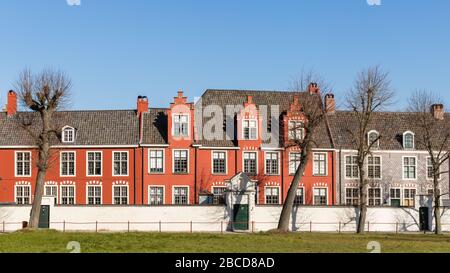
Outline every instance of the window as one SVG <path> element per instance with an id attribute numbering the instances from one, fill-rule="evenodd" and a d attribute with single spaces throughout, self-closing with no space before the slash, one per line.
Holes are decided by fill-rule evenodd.
<path id="1" fill-rule="evenodd" d="M 416 190 L 414 189 L 404 189 L 404 196 L 403 205 L 409 207 L 413 207 L 415 206 L 415 202 Z"/>
<path id="2" fill-rule="evenodd" d="M 346 156 L 345 159 L 345 174 L 346 178 L 359 178 L 358 158 L 357 156 L 356 156 Z"/>
<path id="3" fill-rule="evenodd" d="M 226 165 L 226 152 L 213 152 L 213 174 L 226 174 L 227 170 Z"/>
<path id="4" fill-rule="evenodd" d="M 75 176 L 75 152 L 61 152 L 60 158 L 61 158 L 60 166 L 61 170 L 61 176 Z"/>
<path id="5" fill-rule="evenodd" d="M 277 187 L 265 187 L 265 204 L 279 204 L 279 188 Z"/>
<path id="6" fill-rule="evenodd" d="M 327 189 L 325 188 L 314 188 L 314 205 L 327 205 Z"/>
<path id="7" fill-rule="evenodd" d="M 370 131 L 368 134 L 368 146 L 372 145 L 372 148 L 378 149 L 379 147 L 379 133 L 376 131 Z"/>
<path id="8" fill-rule="evenodd" d="M 213 204 L 217 205 L 221 204 L 225 204 L 225 193 L 226 187 L 213 187 Z"/>
<path id="9" fill-rule="evenodd" d="M 379 188 L 369 188 L 368 191 L 368 200 L 369 206 L 381 206 L 381 189 Z"/>
<path id="10" fill-rule="evenodd" d="M 101 205 L 102 201 L 102 187 L 100 186 L 87 186 L 87 200 L 88 205 Z"/>
<path id="11" fill-rule="evenodd" d="M 359 189 L 357 188 L 346 188 L 346 205 L 350 206 L 354 206 L 359 205 Z"/>
<path id="12" fill-rule="evenodd" d="M 304 188 L 298 188 L 296 192 L 296 195 L 294 201 L 294 205 L 303 205 L 304 203 Z"/>
<path id="13" fill-rule="evenodd" d="M 57 204 L 58 191 L 58 187 L 55 185 L 45 185 L 44 190 L 44 192 L 45 196 L 52 197 L 56 198 L 54 200 L 55 202 L 53 203 Z"/>
<path id="14" fill-rule="evenodd" d="M 61 204 L 64 205 L 74 205 L 75 203 L 75 186 L 61 186 Z"/>
<path id="15" fill-rule="evenodd" d="M 434 179 L 434 173 L 433 168 L 432 159 L 431 157 L 427 157 L 427 179 L 431 179 L 430 180 Z M 439 170 L 438 173 L 439 171 L 438 179 L 441 179 L 441 171 L 439 166 Z"/>
<path id="16" fill-rule="evenodd" d="M 327 160 L 326 158 L 327 154 L 325 153 L 315 153 L 313 157 L 314 161 L 313 166 L 313 174 L 317 176 L 325 176 L 327 172 L 326 171 Z"/>
<path id="17" fill-rule="evenodd" d="M 183 174 L 189 173 L 188 172 L 188 151 L 186 150 L 174 150 L 173 153 L 174 156 L 173 161 L 173 168 L 174 173 Z"/>
<path id="18" fill-rule="evenodd" d="M 16 191 L 16 204 L 21 205 L 25 205 L 30 204 L 31 198 L 31 186 L 25 185 L 27 186 L 21 186 L 17 185 L 15 189 Z"/>
<path id="19" fill-rule="evenodd" d="M 23 176 L 27 177 L 31 176 L 31 152 L 16 152 L 16 165 L 15 163 L 16 169 L 16 176 Z"/>
<path id="20" fill-rule="evenodd" d="M 177 114 L 173 116 L 173 136 L 178 137 L 187 137 L 189 134 L 189 116 L 187 115 L 183 115 Z"/>
<path id="21" fill-rule="evenodd" d="M 401 205 L 401 190 L 397 188 L 392 188 L 394 189 L 390 189 L 390 205 L 394 207 L 400 207 Z"/>
<path id="22" fill-rule="evenodd" d="M 149 191 L 149 204 L 152 205 L 163 205 L 164 203 L 164 187 L 152 186 L 150 186 Z"/>
<path id="23" fill-rule="evenodd" d="M 162 150 L 149 150 L 149 173 L 164 173 L 164 151 Z"/>
<path id="24" fill-rule="evenodd" d="M 244 169 L 244 173 L 248 174 L 249 175 L 256 175 L 257 171 L 257 153 L 255 152 L 244 152 L 243 156 L 244 158 L 244 163 L 243 161 Z"/>
<path id="25" fill-rule="evenodd" d="M 243 136 L 244 140 L 256 140 L 257 138 L 257 121 L 255 120 L 244 120 L 243 123 Z"/>
<path id="26" fill-rule="evenodd" d="M 113 196 L 114 204 L 117 205 L 127 205 L 128 203 L 128 186 L 124 186 L 120 185 L 121 186 L 115 185 L 117 186 L 113 186 Z"/>
<path id="27" fill-rule="evenodd" d="M 414 149 L 414 134 L 411 132 L 405 132 L 403 135 L 403 145 L 404 149 Z"/>
<path id="28" fill-rule="evenodd" d="M 290 175 L 294 175 L 296 172 L 300 164 L 301 160 L 301 153 L 297 152 L 293 153 L 290 153 L 289 156 L 289 173 Z"/>
<path id="29" fill-rule="evenodd" d="M 288 131 L 289 140 L 302 140 L 304 137 L 304 127 L 303 122 L 297 121 L 289 121 Z"/>
<path id="30" fill-rule="evenodd" d="M 88 161 L 87 159 L 88 169 L 88 176 L 101 176 L 102 174 L 102 152 L 88 152 L 87 155 Z"/>
<path id="31" fill-rule="evenodd" d="M 127 176 L 128 174 L 128 152 L 113 152 L 113 168 L 114 176 Z"/>
<path id="32" fill-rule="evenodd" d="M 278 160 L 279 154 L 276 152 L 268 152 L 265 154 L 266 170 L 266 174 L 271 175 L 278 175 L 278 171 L 279 167 Z"/>
<path id="33" fill-rule="evenodd" d="M 74 128 L 70 127 L 65 127 L 62 132 L 62 142 L 65 143 L 73 143 L 75 140 L 75 132 Z"/>
<path id="34" fill-rule="evenodd" d="M 403 160 L 403 165 L 404 179 L 416 179 L 416 164 L 417 159 L 414 157 L 404 157 Z"/>
<path id="35" fill-rule="evenodd" d="M 188 187 L 174 187 L 173 199 L 173 203 L 177 205 L 184 205 L 188 204 Z"/>
<path id="36" fill-rule="evenodd" d="M 377 156 L 369 156 L 368 159 L 368 178 L 373 179 L 381 179 L 381 157 Z"/>

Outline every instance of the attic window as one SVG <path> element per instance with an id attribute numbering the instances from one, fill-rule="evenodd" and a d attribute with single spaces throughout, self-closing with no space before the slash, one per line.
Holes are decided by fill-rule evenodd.
<path id="1" fill-rule="evenodd" d="M 75 129 L 72 127 L 70 127 L 66 126 L 68 127 L 64 127 L 62 131 L 62 142 L 65 143 L 73 143 L 75 140 Z"/>
<path id="2" fill-rule="evenodd" d="M 403 145 L 404 149 L 414 149 L 414 134 L 412 132 L 408 131 L 403 134 Z"/>
<path id="3" fill-rule="evenodd" d="M 373 130 L 368 133 L 368 146 L 376 149 L 379 148 L 379 133 L 377 131 Z"/>

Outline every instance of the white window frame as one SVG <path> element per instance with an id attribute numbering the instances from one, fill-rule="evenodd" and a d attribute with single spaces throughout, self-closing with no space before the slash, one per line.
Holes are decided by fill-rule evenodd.
<path id="1" fill-rule="evenodd" d="M 258 121 L 257 119 L 243 119 L 242 122 L 242 139 L 245 140 L 250 140 L 250 141 L 254 140 L 258 140 L 258 134 L 259 130 Z M 245 138 L 245 128 L 248 128 L 243 126 L 245 122 L 248 122 L 249 134 L 249 139 Z M 251 129 L 254 128 L 255 128 L 255 136 L 256 137 L 252 138 Z M 255 127 L 250 127 L 250 122 L 251 122 L 254 121 L 255 123 Z"/>
<path id="2" fill-rule="evenodd" d="M 313 159 L 312 157 L 313 163 L 313 176 L 323 177 L 328 176 L 328 153 L 324 152 L 315 152 L 317 153 L 313 153 Z M 325 174 L 319 174 L 321 173 L 316 174 L 314 171 L 315 167 L 315 158 L 314 160 L 315 155 L 321 155 L 319 154 L 325 155 Z M 320 173 L 320 169 L 319 167 L 319 171 Z"/>
<path id="3" fill-rule="evenodd" d="M 415 148 L 415 134 L 411 131 L 407 131 L 403 133 L 403 137 L 402 139 L 403 141 L 402 140 L 403 148 L 406 150 L 414 150 Z M 406 140 L 405 142 L 406 138 L 404 137 L 408 134 L 411 134 L 412 136 L 412 148 L 407 148 L 406 145 Z"/>
<path id="4" fill-rule="evenodd" d="M 86 176 L 89 177 L 102 177 L 103 175 L 103 151 L 86 151 Z M 101 155 L 101 163 L 100 165 L 101 169 L 101 174 L 99 175 L 93 174 L 95 175 L 89 175 L 89 154 L 91 153 L 100 153 Z M 95 164 L 94 166 L 94 173 L 95 171 Z M 95 156 L 94 159 L 95 161 Z"/>
<path id="5" fill-rule="evenodd" d="M 305 136 L 305 132 L 304 123 L 303 121 L 295 120 L 289 120 L 288 123 L 288 140 L 292 141 L 293 140 L 303 140 Z M 297 128 L 300 124 L 304 126 L 301 129 Z M 301 138 L 299 138 L 298 133 L 301 132 Z M 293 126 L 290 125 L 293 124 Z"/>
<path id="6" fill-rule="evenodd" d="M 356 155 L 346 155 L 344 158 L 344 171 L 345 179 L 358 179 L 360 175 L 359 172 L 358 164 L 357 163 L 353 163 L 354 158 L 358 158 L 357 157 Z M 356 164 L 358 174 L 357 176 L 353 176 L 353 172 L 353 168 Z M 351 174 L 352 176 L 348 176 L 347 173 L 347 166 L 349 166 L 350 165 L 352 169 L 351 172 Z M 351 163 L 349 165 L 347 162 L 347 158 L 349 158 L 351 159 Z"/>
<path id="7" fill-rule="evenodd" d="M 164 174 L 165 172 L 165 149 L 148 149 L 148 174 L 155 175 L 160 174 Z M 162 172 L 152 172 L 151 169 L 151 152 L 162 152 Z"/>
<path id="8" fill-rule="evenodd" d="M 228 152 L 223 150 L 215 150 L 211 151 L 211 173 L 214 175 L 227 175 L 228 173 Z M 214 172 L 214 154 L 216 153 L 224 153 L 225 155 L 225 172 L 223 173 L 218 173 Z"/>
<path id="9" fill-rule="evenodd" d="M 86 185 L 86 205 L 91 206 L 96 206 L 103 205 L 103 195 L 104 191 L 103 190 L 103 186 L 101 185 Z M 89 189 L 90 187 L 97 188 L 95 187 L 100 187 L 100 204 L 89 204 Z M 99 198 L 97 196 L 93 196 L 95 202 L 95 198 Z M 95 195 L 95 190 L 94 193 Z"/>
<path id="10" fill-rule="evenodd" d="M 272 176 L 279 176 L 280 174 L 280 163 L 281 159 L 280 152 L 279 152 L 268 151 L 264 152 L 264 170 L 265 175 Z M 266 163 L 267 158 L 267 154 L 277 154 L 277 173 L 268 173 L 267 170 L 267 161 Z"/>
<path id="11" fill-rule="evenodd" d="M 402 198 L 401 203 L 402 201 L 402 206 L 407 207 L 414 207 L 416 205 L 416 201 L 415 199 L 417 195 L 417 190 L 416 188 L 406 187 L 408 188 L 403 188 L 401 194 L 402 194 Z M 408 190 L 410 191 L 413 190 L 415 191 L 414 197 L 412 198 L 406 198 L 405 195 L 405 191 Z M 407 206 L 405 203 L 406 200 L 412 200 L 413 202 L 413 206 Z"/>
<path id="12" fill-rule="evenodd" d="M 16 184 L 14 188 L 14 200 L 15 204 L 19 205 L 30 205 L 32 203 L 31 196 L 32 196 L 31 189 L 31 185 L 20 185 Z M 17 190 L 19 187 L 24 188 L 28 188 L 28 194 L 29 192 L 28 199 L 29 203 L 25 203 L 23 202 L 20 204 L 17 202 L 17 198 L 19 198 L 19 196 L 17 194 Z M 28 196 L 22 195 L 20 198 L 24 199 L 25 198 Z M 23 189 L 22 190 L 23 192 Z"/>
<path id="13" fill-rule="evenodd" d="M 148 190 L 147 198 L 148 196 L 148 202 L 147 202 L 149 206 L 158 206 L 165 205 L 166 203 L 165 197 L 166 195 L 166 187 L 163 185 L 148 185 L 147 192 Z M 151 188 L 161 188 L 163 189 L 162 196 L 162 204 L 159 205 L 151 204 Z"/>
<path id="14" fill-rule="evenodd" d="M 219 188 L 224 189 L 224 193 L 226 191 L 227 187 L 225 186 L 213 186 L 211 187 L 211 191 L 213 194 L 213 204 L 215 204 L 214 201 L 214 197 L 217 195 L 215 194 L 214 193 L 214 189 Z M 226 196 L 222 197 L 224 198 L 224 204 L 226 201 Z M 215 205 L 219 205 L 221 204 L 217 204 Z M 225 193 L 224 194 L 225 196 Z"/>
<path id="15" fill-rule="evenodd" d="M 130 159 L 129 155 L 129 151 L 112 151 L 112 176 L 115 177 L 125 177 L 129 176 Z M 118 175 L 114 174 L 114 165 L 115 161 L 114 157 L 116 153 L 119 153 L 120 155 L 120 162 L 122 162 L 121 154 L 124 153 L 128 154 L 127 155 L 127 173 L 125 174 L 120 174 Z M 120 170 L 122 173 L 122 168 L 120 165 Z"/>
<path id="16" fill-rule="evenodd" d="M 295 166 L 295 170 L 294 172 L 290 172 L 293 170 L 291 170 L 292 164 L 291 159 L 291 155 L 296 154 L 300 157 L 299 160 L 299 166 L 301 163 L 301 153 L 300 151 L 298 152 L 289 152 L 288 157 L 288 163 L 289 175 L 291 176 L 295 175 L 296 172 L 298 168 L 298 166 Z"/>
<path id="17" fill-rule="evenodd" d="M 372 146 L 372 148 L 379 149 L 380 145 L 380 143 L 379 136 L 380 136 L 379 132 L 375 130 L 372 130 L 368 132 L 367 137 L 367 144 L 369 147 L 371 143 L 370 136 L 372 134 L 376 134 L 378 139 L 377 138 L 377 142 Z"/>
<path id="18" fill-rule="evenodd" d="M 258 167 L 259 155 L 258 151 L 243 151 L 242 156 L 242 170 L 245 174 L 245 154 L 248 153 L 252 153 L 256 155 L 255 160 L 256 158 L 256 164 L 255 169 L 256 167 L 255 171 L 256 171 L 254 175 L 258 175 L 259 172 Z M 252 173 L 251 175 L 253 175 Z"/>
<path id="19" fill-rule="evenodd" d="M 380 187 L 368 187 L 367 190 L 367 206 L 373 207 L 377 207 L 377 205 L 370 205 L 369 203 L 370 197 L 369 193 L 370 189 L 379 189 L 380 191 L 380 195 L 379 200 L 380 198 L 380 205 L 378 206 L 383 206 L 383 191 L 382 187 L 378 186 Z M 375 200 L 379 198 L 373 198 Z"/>
<path id="20" fill-rule="evenodd" d="M 312 202 L 314 206 L 328 206 L 329 192 L 328 187 L 313 187 L 312 190 Z M 326 196 L 325 194 L 326 204 L 324 205 L 319 205 L 315 204 L 315 195 L 314 191 L 317 189 L 319 190 L 321 189 L 325 189 L 325 190 Z"/>
<path id="21" fill-rule="evenodd" d="M 31 177 L 32 175 L 32 156 L 32 152 L 30 151 L 15 151 L 14 156 L 14 171 L 15 177 Z M 27 175 L 19 175 L 17 172 L 17 165 L 18 161 L 17 160 L 17 155 L 20 153 L 24 153 L 22 154 L 28 153 L 30 157 L 30 164 L 29 169 L 30 167 L 29 173 L 31 174 Z"/>
<path id="22" fill-rule="evenodd" d="M 76 168 L 76 164 L 77 160 L 76 151 L 61 151 L 60 154 L 60 176 L 63 177 L 76 177 L 77 172 Z M 62 154 L 65 153 L 73 153 L 74 155 L 74 175 L 63 175 L 62 170 Z"/>
<path id="23" fill-rule="evenodd" d="M 403 156 L 402 159 L 402 176 L 403 180 L 408 180 L 413 181 L 417 180 L 418 176 L 418 157 L 416 156 Z M 415 178 L 406 178 L 405 175 L 405 158 L 415 158 Z"/>
<path id="24" fill-rule="evenodd" d="M 178 138 L 186 138 L 190 136 L 190 127 L 191 121 L 190 114 L 184 113 L 172 113 L 172 136 Z M 187 118 L 187 135 L 179 134 L 181 135 L 176 135 L 175 132 L 175 116 L 186 116 Z"/>
<path id="25" fill-rule="evenodd" d="M 72 204 L 64 204 L 65 206 L 76 205 L 76 185 L 60 185 L 59 191 L 60 189 L 60 194 L 59 199 L 60 197 L 60 203 L 58 204 L 63 205 L 63 200 L 62 202 L 63 198 L 64 198 L 62 194 L 63 192 L 62 188 L 65 187 L 70 188 L 71 186 L 74 190 L 74 196 L 73 194 L 74 203 Z M 66 198 L 72 198 L 70 197 L 64 197 Z"/>
<path id="26" fill-rule="evenodd" d="M 281 187 L 279 186 L 264 186 L 264 204 L 269 205 L 280 205 L 281 193 Z M 267 203 L 267 194 L 266 190 L 270 188 L 271 189 L 277 189 L 278 191 L 278 199 L 276 203 Z"/>
<path id="27" fill-rule="evenodd" d="M 305 205 L 305 201 L 306 197 L 305 187 L 301 186 L 300 186 L 296 189 L 298 190 L 296 191 L 300 190 L 301 189 L 303 193 L 303 199 L 301 204 L 295 203 L 295 200 L 297 196 L 297 191 L 294 200 L 294 206 L 297 205 L 297 206 L 301 205 Z"/>
<path id="28" fill-rule="evenodd" d="M 173 205 L 177 205 L 182 206 L 191 204 L 190 203 L 189 199 L 190 197 L 190 186 L 186 185 L 173 185 L 172 188 L 172 203 Z M 175 188 L 179 188 L 177 187 L 182 187 L 187 188 L 187 203 L 185 204 L 175 204 Z"/>
<path id="29" fill-rule="evenodd" d="M 368 179 L 375 180 L 382 180 L 383 178 L 383 160 L 382 156 L 378 155 L 374 155 L 370 156 L 370 154 L 367 158 L 367 173 L 366 175 Z M 375 164 L 369 165 L 369 159 L 370 157 L 377 158 L 381 159 L 380 160 L 380 165 L 379 163 L 380 169 L 380 176 L 379 178 L 375 177 L 376 178 L 370 178 L 369 175 L 369 166 L 376 167 L 374 166 L 378 166 Z M 375 170 L 374 173 L 375 175 Z"/>
<path id="30" fill-rule="evenodd" d="M 61 136 L 62 143 L 74 143 L 75 141 L 75 129 L 72 127 L 70 126 L 66 126 L 62 128 L 62 138 Z M 67 133 L 70 132 L 72 133 L 72 141 L 68 140 L 66 140 L 66 133 Z"/>
<path id="31" fill-rule="evenodd" d="M 130 197 L 129 186 L 127 185 L 113 185 L 112 188 L 112 204 L 118 206 L 128 205 L 129 203 L 129 195 Z M 127 197 L 127 202 L 126 204 L 122 204 L 122 200 L 121 200 L 120 204 L 115 204 L 115 198 L 116 198 L 115 194 L 115 190 L 116 186 L 118 188 L 127 188 L 127 194 L 126 199 Z M 120 197 L 118 198 L 124 198 L 122 197 L 122 193 L 120 190 Z"/>
<path id="32" fill-rule="evenodd" d="M 389 206 L 392 207 L 393 207 L 392 203 L 392 199 L 397 200 L 398 198 L 400 206 L 400 207 L 403 206 L 403 189 L 400 187 L 391 187 L 393 188 L 389 188 Z M 398 190 L 400 192 L 400 196 L 397 198 L 392 198 L 391 191 L 394 190 Z"/>
<path id="33" fill-rule="evenodd" d="M 345 198 L 344 202 L 346 206 L 355 206 L 352 201 L 352 204 L 348 204 L 347 200 L 349 199 L 353 201 L 356 200 L 358 200 L 357 204 L 361 203 L 360 202 L 359 188 L 357 187 L 345 187 L 345 191 L 344 198 Z M 352 190 L 352 197 L 348 197 L 347 194 L 347 190 Z M 357 197 L 353 196 L 353 191 L 356 190 L 358 191 L 358 195 L 356 196 Z"/>
<path id="34" fill-rule="evenodd" d="M 190 161 L 190 153 L 189 149 L 173 149 L 172 152 L 172 173 L 174 174 L 181 175 L 185 175 L 190 173 L 190 165 L 189 167 Z M 175 151 L 186 151 L 187 153 L 187 172 L 184 173 L 180 172 L 175 172 L 175 155 L 174 157 Z"/>
<path id="35" fill-rule="evenodd" d="M 432 157 L 431 156 L 427 156 L 426 159 L 426 179 L 430 181 L 431 181 L 435 178 L 431 177 L 431 179 L 428 175 L 428 168 L 433 167 L 431 163 L 431 165 L 428 164 L 429 160 L 431 160 Z M 442 164 L 439 168 L 439 175 L 438 180 L 441 180 L 442 178 Z"/>
<path id="36" fill-rule="evenodd" d="M 52 196 L 55 198 L 55 203 L 58 203 L 59 199 L 59 189 L 58 185 L 52 184 L 45 184 L 44 187 L 44 196 L 50 196 L 46 194 L 47 190 L 47 188 L 56 188 L 56 196 Z"/>

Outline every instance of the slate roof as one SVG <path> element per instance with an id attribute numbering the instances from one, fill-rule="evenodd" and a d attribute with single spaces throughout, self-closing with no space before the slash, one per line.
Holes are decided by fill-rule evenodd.
<path id="1" fill-rule="evenodd" d="M 65 126 L 70 126 L 76 128 L 76 137 L 74 143 L 62 143 L 56 136 L 51 139 L 51 144 L 64 146 L 85 145 L 137 145 L 139 140 L 138 125 L 138 118 L 135 110 L 109 110 L 107 111 L 63 111 L 54 113 L 54 123 L 53 125 L 55 129 L 60 129 Z M 34 125 L 31 131 L 38 132 L 41 125 L 40 119 L 36 113 L 28 112 L 18 112 L 14 117 L 9 117 L 3 111 L 0 115 L 0 146 L 33 146 L 35 143 L 29 133 L 19 125 L 25 121 L 27 122 L 32 121 Z"/>
<path id="2" fill-rule="evenodd" d="M 408 131 L 414 132 L 416 141 L 415 146 L 415 150 L 424 150 L 419 141 L 417 141 L 421 136 L 422 130 L 417 126 L 411 125 L 410 119 L 414 118 L 415 113 L 401 112 L 375 112 L 368 130 L 376 130 L 381 136 L 379 149 L 384 150 L 403 150 L 403 134 Z M 336 149 L 353 149 L 357 148 L 349 131 L 357 132 L 357 126 L 355 114 L 349 111 L 336 111 L 336 113 L 328 116 L 329 124 L 334 143 Z M 439 121 L 434 134 L 435 138 L 435 143 L 442 143 L 443 136 L 442 131 L 440 128 L 448 130 L 450 127 L 450 114 L 445 114 L 445 117 L 443 121 Z"/>

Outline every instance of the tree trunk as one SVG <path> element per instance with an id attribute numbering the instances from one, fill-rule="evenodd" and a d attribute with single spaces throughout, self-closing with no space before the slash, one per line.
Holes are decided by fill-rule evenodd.
<path id="1" fill-rule="evenodd" d="M 368 184 L 364 177 L 365 177 L 364 166 L 363 159 L 359 164 L 359 176 L 360 174 L 359 183 L 359 192 L 360 196 L 359 213 L 358 223 L 357 228 L 357 233 L 362 235 L 365 231 L 365 227 L 367 210 L 367 194 L 368 190 L 367 188 Z"/>
<path id="2" fill-rule="evenodd" d="M 40 171 L 39 169 L 37 177 L 35 193 L 34 197 L 30 216 L 29 227 L 32 229 L 37 229 L 39 224 L 39 220 L 41 208 L 42 199 L 44 190 L 44 183 L 45 179 L 46 171 Z"/>
<path id="3" fill-rule="evenodd" d="M 283 206 L 278 225 L 278 231 L 285 232 L 289 232 L 289 225 L 293 207 L 299 184 L 303 177 L 304 172 L 308 163 L 308 154 L 306 151 L 302 158 L 299 166 L 297 169 L 292 182 L 289 188 L 287 196 Z"/>
<path id="4" fill-rule="evenodd" d="M 439 194 L 435 194 L 434 203 L 434 209 L 435 227 L 435 234 L 441 234 L 441 222 L 440 203 L 440 198 Z"/>

